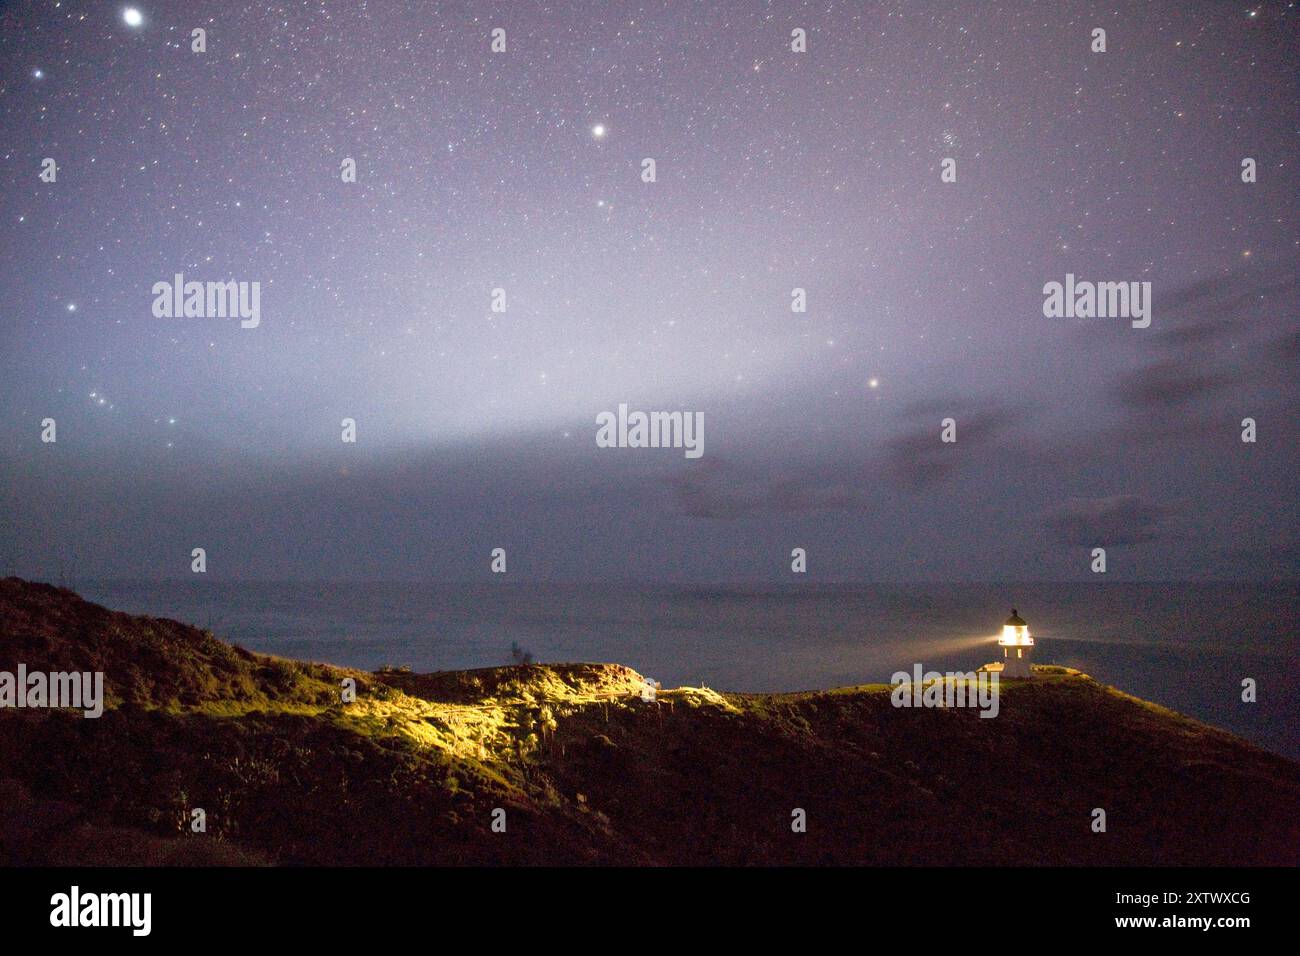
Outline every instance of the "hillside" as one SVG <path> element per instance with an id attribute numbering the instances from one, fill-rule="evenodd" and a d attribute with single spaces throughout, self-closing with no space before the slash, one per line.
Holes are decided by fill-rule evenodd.
<path id="1" fill-rule="evenodd" d="M 765 864 L 1295 864 L 1300 856 L 1300 766 L 1235 737 L 1063 669 L 1046 669 L 1033 681 L 1003 683 L 1000 715 L 990 721 L 964 709 L 895 709 L 882 685 L 781 695 L 729 694 L 701 688 L 663 690 L 656 704 L 640 701 L 640 675 L 614 664 L 527 665 L 445 673 L 364 672 L 249 653 L 182 623 L 110 612 L 64 590 L 11 578 L 0 581 L 0 671 L 103 670 L 107 703 L 99 720 L 68 711 L 0 709 L 0 862 L 15 864 L 199 863 L 428 864 L 432 863 Z M 357 700 L 344 705 L 338 692 L 345 677 L 357 681 Z M 207 833 L 189 832 L 190 810 L 206 811 Z M 807 833 L 790 831 L 793 808 L 807 811 Z M 1107 810 L 1107 833 L 1089 829 L 1095 807 Z M 493 808 L 506 810 L 506 833 L 492 832 Z"/>

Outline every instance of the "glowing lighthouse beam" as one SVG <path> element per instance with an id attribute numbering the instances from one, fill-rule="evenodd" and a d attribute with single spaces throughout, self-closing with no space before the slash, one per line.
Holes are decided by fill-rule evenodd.
<path id="1" fill-rule="evenodd" d="M 1034 643 L 1026 622 L 1019 616 L 1017 610 L 1013 608 L 1011 615 L 1004 624 L 1003 631 L 998 643 L 1003 648 L 1004 656 L 1002 673 L 1003 677 L 1022 677 L 1027 678 L 1033 676 L 1030 660 Z"/>
<path id="2" fill-rule="evenodd" d="M 1021 646 L 1032 646 L 1034 641 L 1028 630 L 1027 626 L 1004 625 L 1003 631 L 998 643 L 1002 645 Z"/>

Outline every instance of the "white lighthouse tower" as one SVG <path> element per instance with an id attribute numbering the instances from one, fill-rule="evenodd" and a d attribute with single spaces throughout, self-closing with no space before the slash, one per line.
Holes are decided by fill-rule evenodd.
<path id="1" fill-rule="evenodd" d="M 1027 678 L 1033 677 L 1030 662 L 1034 645 L 1026 623 L 1018 614 L 1017 610 L 1013 608 L 1010 616 L 1005 622 L 1002 634 L 998 642 L 1004 653 L 1002 678 L 1014 677 Z"/>

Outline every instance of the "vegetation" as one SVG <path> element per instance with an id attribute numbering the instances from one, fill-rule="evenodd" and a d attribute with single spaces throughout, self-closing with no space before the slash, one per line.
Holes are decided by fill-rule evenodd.
<path id="1" fill-rule="evenodd" d="M 641 702 L 642 676 L 616 664 L 536 664 L 432 674 L 389 668 L 374 674 L 250 653 L 181 623 L 109 612 L 62 589 L 10 579 L 0 581 L 0 670 L 104 671 L 107 705 L 97 721 L 69 711 L 0 709 L 0 863 L 355 864 L 506 863 L 761 864 L 1294 864 L 1300 849 L 1300 766 L 1221 731 L 1114 690 L 1066 668 L 1042 669 L 1037 680 L 1004 683 L 999 717 L 989 721 L 966 709 L 895 709 L 884 685 L 784 695 L 725 694 L 699 687 L 660 691 L 657 702 Z M 793 833 L 789 822 L 795 807 L 807 811 L 807 833 Z M 1106 809 L 1108 832 L 1091 832 L 1092 810 Z M 506 809 L 507 832 L 492 832 L 493 809 Z M 189 828 L 195 807 L 206 811 L 206 833 Z M 356 682 L 356 702 L 342 703 L 347 678 Z"/>

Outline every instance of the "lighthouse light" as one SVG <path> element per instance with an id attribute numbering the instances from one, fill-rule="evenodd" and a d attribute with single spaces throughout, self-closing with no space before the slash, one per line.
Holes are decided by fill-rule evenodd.
<path id="1" fill-rule="evenodd" d="M 1028 646 L 1034 643 L 1027 626 L 1021 626 L 1005 625 L 998 644 L 1018 646 Z"/>
<path id="2" fill-rule="evenodd" d="M 1006 619 L 997 644 L 1003 648 L 1003 658 L 1001 673 L 1004 678 L 1030 678 L 1034 676 L 1030 659 L 1032 657 L 1035 643 L 1030 633 L 1026 622 L 1013 607 L 1010 617 Z M 1015 655 L 1010 654 L 1013 647 L 1016 651 Z"/>

